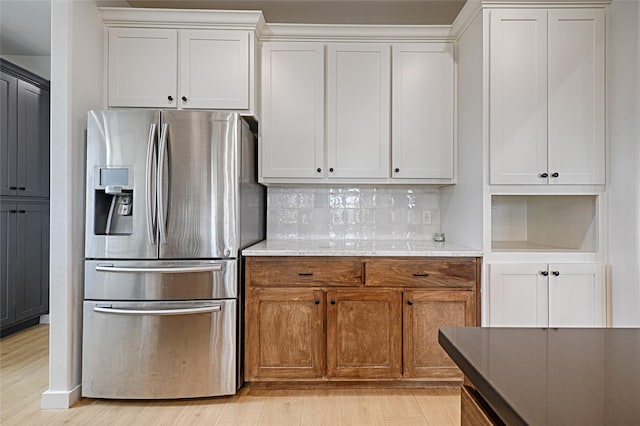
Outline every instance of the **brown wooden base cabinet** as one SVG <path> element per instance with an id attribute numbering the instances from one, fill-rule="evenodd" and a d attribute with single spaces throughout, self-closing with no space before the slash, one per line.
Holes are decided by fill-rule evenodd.
<path id="1" fill-rule="evenodd" d="M 245 380 L 251 382 L 285 382 L 372 381 L 461 382 L 462 374 L 437 343 L 438 328 L 446 326 L 473 326 L 479 324 L 478 298 L 480 258 L 286 257 L 247 257 L 246 261 Z"/>

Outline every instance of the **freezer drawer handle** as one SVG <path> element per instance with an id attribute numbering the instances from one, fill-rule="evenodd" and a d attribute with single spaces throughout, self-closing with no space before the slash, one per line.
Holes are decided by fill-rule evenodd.
<path id="1" fill-rule="evenodd" d="M 152 310 L 144 310 L 122 309 L 103 307 L 98 306 L 94 307 L 94 312 L 111 314 L 144 316 L 153 315 L 158 316 L 181 315 L 207 313 L 222 311 L 222 305 L 211 305 L 213 306 L 208 306 L 196 308 L 170 309 Z"/>
<path id="2" fill-rule="evenodd" d="M 204 272 L 211 272 L 222 271 L 222 264 L 215 264 L 211 265 L 194 266 L 182 267 L 151 268 L 139 267 L 119 267 L 107 265 L 96 265 L 96 271 L 101 272 L 114 272 L 137 273 L 181 273 Z"/>

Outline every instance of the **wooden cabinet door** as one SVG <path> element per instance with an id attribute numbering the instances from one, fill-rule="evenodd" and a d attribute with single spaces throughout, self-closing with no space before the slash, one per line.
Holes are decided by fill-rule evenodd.
<path id="1" fill-rule="evenodd" d="M 122 28 L 109 28 L 108 82 L 109 88 L 109 107 L 133 107 L 176 108 L 178 96 L 177 87 L 177 29 Z"/>
<path id="2" fill-rule="evenodd" d="M 41 89 L 23 80 L 18 80 L 17 105 L 18 110 L 17 119 L 17 184 L 18 188 L 17 195 L 21 196 L 44 197 L 49 197 L 49 91 Z"/>
<path id="3" fill-rule="evenodd" d="M 17 78 L 3 72 L 0 75 L 0 195 L 16 195 L 17 189 L 16 173 L 17 160 Z"/>
<path id="4" fill-rule="evenodd" d="M 178 104 L 181 108 L 208 109 L 222 109 L 245 110 L 249 108 L 249 44 L 250 32 L 244 31 L 185 30 L 180 30 L 180 86 Z"/>
<path id="5" fill-rule="evenodd" d="M 16 224 L 17 216 L 17 205 L 4 202 L 0 204 L 0 329 L 15 323 L 15 299 L 17 256 L 16 250 L 17 246 Z"/>
<path id="6" fill-rule="evenodd" d="M 605 327 L 604 302 L 604 278 L 599 264 L 591 263 L 582 264 L 549 264 L 549 327 Z"/>
<path id="7" fill-rule="evenodd" d="M 314 178 L 321 179 L 327 173 L 324 169 L 324 47 L 322 43 L 291 43 L 268 42 L 263 45 L 262 56 L 261 178 Z"/>
<path id="8" fill-rule="evenodd" d="M 347 291 L 328 291 L 327 296 L 328 302 L 327 309 L 327 372 L 329 377 L 361 379 L 400 378 L 402 373 L 402 299 L 401 292 L 396 290 L 361 290 Z"/>
<path id="9" fill-rule="evenodd" d="M 401 178 L 454 179 L 454 96 L 453 43 L 404 43 L 392 45 L 393 53 L 392 64 L 393 68 L 392 131 L 392 177 Z"/>
<path id="10" fill-rule="evenodd" d="M 604 184 L 605 156 L 605 14 L 603 10 L 573 9 L 548 11 L 548 118 L 549 182 L 556 184 Z M 554 178 L 552 173 L 558 173 L 558 177 Z"/>
<path id="11" fill-rule="evenodd" d="M 462 374 L 438 343 L 438 331 L 439 327 L 464 326 L 476 326 L 475 303 L 472 291 L 428 291 L 404 291 L 403 303 L 404 315 L 404 377 L 419 378 L 449 379 L 454 380 L 462 378 Z"/>
<path id="12" fill-rule="evenodd" d="M 547 11 L 540 9 L 506 9 L 490 11 L 489 101 L 490 184 L 546 184 L 548 179 L 540 175 L 547 172 Z"/>
<path id="13" fill-rule="evenodd" d="M 364 43 L 337 43 L 328 45 L 327 72 L 327 122 L 328 178 L 389 178 L 390 122 L 390 46 L 386 44 Z"/>
<path id="14" fill-rule="evenodd" d="M 324 326 L 325 301 L 323 291 L 316 289 L 252 289 L 247 293 L 245 365 L 245 379 L 249 381 L 253 380 L 286 379 L 310 379 L 322 377 L 325 369 L 325 356 L 326 352 Z"/>
<path id="15" fill-rule="evenodd" d="M 49 208 L 48 204 L 17 204 L 17 211 L 17 270 L 15 295 L 16 307 L 16 321 L 44 314 L 48 311 L 49 293 Z"/>
<path id="16" fill-rule="evenodd" d="M 505 264 L 489 264 L 490 280 L 488 287 L 489 315 L 489 326 L 500 327 L 548 327 L 548 280 L 546 274 L 548 274 L 548 265 L 544 263 L 503 263 Z"/>

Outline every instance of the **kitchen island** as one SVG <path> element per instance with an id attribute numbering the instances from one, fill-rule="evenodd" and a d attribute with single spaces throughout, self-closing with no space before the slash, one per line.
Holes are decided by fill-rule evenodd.
<path id="1" fill-rule="evenodd" d="M 439 343 L 463 372 L 465 377 L 462 393 L 462 425 L 495 424 L 522 425 L 631 425 L 640 423 L 640 329 L 538 329 L 454 327 L 440 329 Z"/>

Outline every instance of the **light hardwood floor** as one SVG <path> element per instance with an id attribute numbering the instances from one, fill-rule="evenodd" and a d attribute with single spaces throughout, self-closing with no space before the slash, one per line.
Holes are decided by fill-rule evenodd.
<path id="1" fill-rule="evenodd" d="M 275 425 L 279 426 L 298 425 L 410 426 L 419 425 L 458 425 L 460 417 L 458 389 L 332 389 L 310 390 L 254 390 L 243 388 L 236 396 L 170 401 L 113 401 L 84 398 L 68 410 L 43 410 L 39 409 L 41 394 L 48 386 L 48 326 L 41 325 L 4 338 L 0 342 L 0 422 L 3 426 L 16 425 L 55 425 L 62 424 L 91 425 L 244 425 Z"/>

